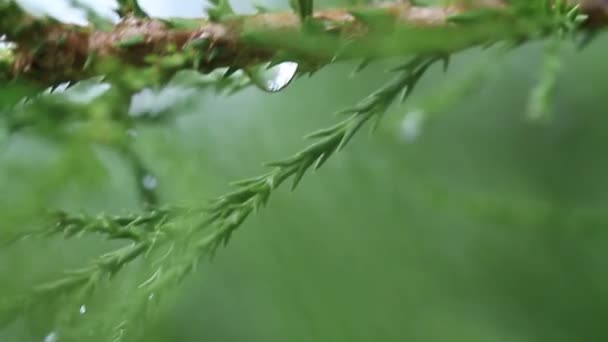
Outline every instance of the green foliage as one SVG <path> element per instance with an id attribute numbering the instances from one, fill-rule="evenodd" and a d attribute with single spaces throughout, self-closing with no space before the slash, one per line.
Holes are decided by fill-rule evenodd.
<path id="1" fill-rule="evenodd" d="M 290 5 L 295 12 L 299 13 L 301 19 L 304 20 L 312 16 L 314 7 L 313 4 L 314 0 L 290 0 Z"/>
<path id="2" fill-rule="evenodd" d="M 212 0 L 211 2 L 213 6 L 207 9 L 207 14 L 212 21 L 220 21 L 223 19 L 228 18 L 234 15 L 235 13 L 230 4 L 229 0 Z"/>
<path id="3" fill-rule="evenodd" d="M 561 67 L 561 63 L 559 53 L 565 37 L 571 37 L 576 34 L 577 27 L 586 19 L 586 15 L 581 15 L 577 6 L 571 8 L 563 1 L 555 4 L 556 9 L 555 20 L 559 23 L 563 22 L 562 27 L 553 33 L 555 37 L 548 43 L 545 54 L 545 58 L 539 81 L 535 88 L 532 90 L 528 107 L 528 117 L 533 120 L 546 120 L 549 115 L 549 108 L 552 97 L 557 81 L 557 76 Z"/>
<path id="4" fill-rule="evenodd" d="M 118 8 L 118 13 L 123 16 L 127 14 L 132 14 L 138 17 L 146 17 L 147 15 L 143 9 L 142 9 L 137 0 L 118 0 L 119 10 Z"/>
<path id="5" fill-rule="evenodd" d="M 194 40 L 180 51 L 171 46 L 145 58 L 152 67 L 126 67 L 118 60 L 97 60 L 98 56 L 90 56 L 85 68 L 105 75 L 105 79 L 95 78 L 41 94 L 32 89 L 22 90 L 14 81 L 0 98 L 1 118 L 9 139 L 30 134 L 58 144 L 60 149 L 70 145 L 103 146 L 119 155 L 128 165 L 139 199 L 136 206 L 123 214 L 81 214 L 62 208 L 36 216 L 36 223 L 17 217 L 28 223 L 15 230 L 0 230 L 0 242 L 7 246 L 60 236 L 66 239 L 103 238 L 117 243 L 111 250 L 95 254 L 90 261 L 55 273 L 49 280 L 19 291 L 0 302 L 0 326 L 7 326 L 23 317 L 32 322 L 38 310 L 58 307 L 52 330 L 63 341 L 77 341 L 92 337 L 104 341 L 131 341 L 139 338 L 141 326 L 158 302 L 195 270 L 201 260 L 212 257 L 252 215 L 268 205 L 270 197 L 280 196 L 280 186 L 289 181 L 294 191 L 305 175 L 324 166 L 326 162 L 345 147 L 368 122 L 375 128 L 398 100 L 405 101 L 435 62 L 443 62 L 445 70 L 453 54 L 469 47 L 505 43 L 509 48 L 539 37 L 550 37 L 547 59 L 538 86 L 532 90 L 529 111 L 531 118 L 543 118 L 554 91 L 559 67 L 558 50 L 563 41 L 576 35 L 585 19 L 576 7 L 560 1 L 512 1 L 508 9 L 480 9 L 452 16 L 447 27 L 423 28 L 398 28 L 385 11 L 376 8 L 348 11 L 370 36 L 359 41 L 345 34 L 336 34 L 332 23 L 312 19 L 313 1 L 298 1 L 299 16 L 307 23 L 302 32 L 262 32 L 245 27 L 242 39 L 256 47 L 275 47 L 276 51 L 265 66 L 241 69 L 234 65 L 201 76 L 199 61 L 221 53 L 207 37 Z M 204 203 L 181 205 L 165 200 L 158 192 L 157 179 L 136 147 L 130 134 L 143 125 L 163 127 L 177 121 L 168 110 L 140 114 L 131 109 L 133 97 L 144 93 L 174 87 L 179 90 L 213 88 L 218 92 L 233 94 L 257 82 L 253 72 L 264 72 L 282 62 L 293 61 L 300 63 L 298 75 L 315 71 L 322 66 L 364 55 L 366 59 L 356 70 L 364 72 L 370 62 L 386 56 L 396 56 L 410 60 L 391 70 L 393 80 L 339 114 L 347 117 L 335 124 L 307 135 L 311 144 L 288 157 L 266 165 L 271 169 L 262 175 L 233 183 L 233 190 Z M 504 215 L 534 222 L 543 220 L 545 211 L 555 214 L 543 206 L 535 212 L 535 203 L 512 207 L 510 203 L 481 206 L 493 217 Z M 105 303 L 97 318 L 84 324 L 78 320 L 106 291 L 114 291 L 115 284 L 130 294 L 125 303 Z M 210 20 L 219 23 L 238 20 L 228 1 L 214 1 L 208 15 Z M 0 48 L 0 81 L 7 83 L 15 55 L 10 48 Z M 145 42 L 145 36 L 133 35 L 117 42 L 114 47 L 124 51 L 132 51 Z M 26 14 L 19 12 L 16 21 L 28 22 L 27 29 L 5 31 L 13 38 L 19 38 L 22 32 L 44 29 L 48 23 L 43 20 L 33 29 Z M 147 16 L 135 1 L 121 1 L 120 13 Z M 431 111 L 442 110 L 470 92 L 458 88 L 444 105 L 431 103 Z M 191 29 L 202 22 L 195 20 L 166 20 L 171 28 Z M 0 18 L 17 13 L 19 7 L 9 4 L 0 8 Z M 474 199 L 459 205 L 477 213 L 478 202 Z M 570 220 L 596 220 L 593 215 L 569 216 Z M 283 86 L 288 84 L 295 75 L 280 75 Z M 310 55 L 318 59 L 315 64 L 310 62 Z M 0 31 L 8 29 L 8 25 L 0 25 Z M 461 198 L 446 201 L 461 202 Z"/>

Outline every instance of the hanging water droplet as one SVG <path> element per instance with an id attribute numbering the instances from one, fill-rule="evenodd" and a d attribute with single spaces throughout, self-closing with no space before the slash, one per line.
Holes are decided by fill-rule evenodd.
<path id="1" fill-rule="evenodd" d="M 157 188 L 158 184 L 158 180 L 155 176 L 150 174 L 146 174 L 142 179 L 142 184 L 145 189 L 149 190 L 153 190 Z"/>
<path id="2" fill-rule="evenodd" d="M 253 83 L 261 89 L 270 92 L 277 92 L 283 89 L 295 78 L 298 68 L 298 64 L 294 62 L 285 62 L 269 67 L 269 65 L 265 65 L 247 69 L 246 71 Z"/>
<path id="3" fill-rule="evenodd" d="M 421 110 L 414 110 L 407 113 L 401 123 L 401 128 L 400 130 L 401 136 L 406 142 L 411 143 L 417 139 L 421 133 L 426 116 L 425 112 Z"/>
<path id="4" fill-rule="evenodd" d="M 59 340 L 59 336 L 57 332 L 53 331 L 49 333 L 44 337 L 44 338 L 43 342 L 58 342 Z"/>
<path id="5" fill-rule="evenodd" d="M 87 311 L 87 309 L 86 305 L 82 305 L 79 309 L 79 313 L 81 314 L 85 314 Z"/>

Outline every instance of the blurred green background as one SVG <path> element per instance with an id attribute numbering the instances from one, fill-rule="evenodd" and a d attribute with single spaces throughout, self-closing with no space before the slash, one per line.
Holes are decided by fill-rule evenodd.
<path id="1" fill-rule="evenodd" d="M 433 67 L 408 104 L 392 108 L 380 129 L 373 135 L 360 134 L 352 145 L 302 182 L 297 191 L 279 190 L 265 210 L 250 218 L 212 262 L 206 262 L 166 299 L 147 325 L 144 341 L 426 341 L 608 341 L 608 275 L 605 264 L 608 259 L 608 176 L 608 118 L 605 114 L 608 40 L 601 38 L 583 51 L 566 48 L 551 121 L 533 123 L 525 117 L 526 102 L 542 61 L 542 44 L 531 44 L 499 58 L 487 51 L 470 51 L 457 57 L 447 74 Z M 262 162 L 290 155 L 306 143 L 299 137 L 337 121 L 333 111 L 349 106 L 391 77 L 385 71 L 395 63 L 376 63 L 355 77 L 348 76 L 356 64 L 331 65 L 311 78 L 298 78 L 283 92 L 270 94 L 251 88 L 228 98 L 211 92 L 196 93 L 172 111 L 175 119 L 164 125 L 139 125 L 134 144 L 157 178 L 162 203 L 196 204 L 227 190 L 227 182 L 260 173 Z M 124 160 L 110 150 L 54 141 L 29 133 L 3 139 L 0 155 L 0 229 L 17 230 L 35 224 L 35 218 L 46 208 L 67 208 L 77 211 L 118 213 L 139 208 L 135 182 Z M 0 251 L 0 296 L 6 296 L 117 245 L 93 238 L 24 240 Z M 54 307 L 36 316 L 19 320 L 0 333 L 0 341 L 42 341 L 53 328 Z M 418 136 L 411 137 L 412 123 L 402 123 L 408 112 L 430 113 L 423 125 L 414 127 Z M 119 303 L 130 295 L 113 288 L 99 295 L 106 301 Z M 90 319 L 95 319 L 95 305 L 90 305 Z"/>

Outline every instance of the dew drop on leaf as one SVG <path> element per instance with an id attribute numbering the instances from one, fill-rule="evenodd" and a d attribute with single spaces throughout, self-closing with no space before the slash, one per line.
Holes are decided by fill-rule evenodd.
<path id="1" fill-rule="evenodd" d="M 85 314 L 87 311 L 87 309 L 86 305 L 82 305 L 79 309 L 79 313 L 81 314 Z"/>
<path id="2" fill-rule="evenodd" d="M 147 174 L 143 176 L 142 180 L 142 184 L 145 189 L 149 190 L 153 190 L 157 188 L 158 184 L 158 180 L 155 176 L 150 174 Z"/>
<path id="3" fill-rule="evenodd" d="M 252 82 L 261 89 L 268 92 L 277 92 L 283 90 L 295 78 L 298 67 L 298 64 L 294 62 L 285 62 L 269 67 L 266 65 L 247 69 L 246 71 Z"/>
<path id="4" fill-rule="evenodd" d="M 59 340 L 59 336 L 57 332 L 53 331 L 49 333 L 44 337 L 44 338 L 43 342 L 58 342 Z"/>

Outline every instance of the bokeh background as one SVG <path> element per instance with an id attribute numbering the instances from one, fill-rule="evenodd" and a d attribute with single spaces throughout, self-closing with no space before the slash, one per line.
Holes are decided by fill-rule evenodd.
<path id="1" fill-rule="evenodd" d="M 533 121 L 526 118 L 526 106 L 542 60 L 543 43 L 532 43 L 502 56 L 490 51 L 470 51 L 457 56 L 447 74 L 433 67 L 408 103 L 392 108 L 374 135 L 359 134 L 355 142 L 317 172 L 306 177 L 297 191 L 279 190 L 266 209 L 248 220 L 212 262 L 206 262 L 167 298 L 148 322 L 143 341 L 301 342 L 320 341 L 514 341 L 606 341 L 608 312 L 608 211 L 608 143 L 606 38 L 601 37 L 583 51 L 565 45 L 563 63 L 550 120 Z M 332 64 L 310 78 L 299 78 L 283 91 L 271 94 L 251 87 L 232 96 L 218 96 L 211 90 L 186 94 L 173 108 L 169 122 L 138 126 L 134 146 L 155 174 L 162 203 L 199 203 L 228 189 L 227 182 L 260 173 L 262 162 L 288 156 L 306 144 L 299 137 L 338 120 L 332 113 L 356 102 L 391 77 L 386 71 L 398 61 L 375 63 L 355 77 L 350 75 L 357 63 Z M 30 133 L 3 138 L 0 154 L 0 229 L 13 230 L 32 224 L 41 209 L 64 208 L 87 212 L 123 212 L 140 208 L 135 183 L 126 162 L 110 149 L 59 143 Z M 0 296 L 6 296 L 116 246 L 93 238 L 24 240 L 0 251 Z M 42 341 L 53 328 L 54 307 L 33 317 L 18 320 L 0 333 L 0 341 Z M 201 15 L 204 5 L 199 1 L 141 1 L 153 15 Z M 33 8 L 52 8 L 67 18 L 70 11 L 61 9 L 60 1 L 27 0 Z M 253 10 L 251 3 L 241 0 L 232 4 L 242 13 Z M 120 302 L 130 293 L 114 293 L 105 299 Z M 286 2 L 265 2 L 269 8 L 288 8 Z M 90 304 L 86 318 L 94 320 L 95 306 Z M 172 101 L 161 94 L 152 101 Z M 340 6 L 338 0 L 320 6 Z"/>

